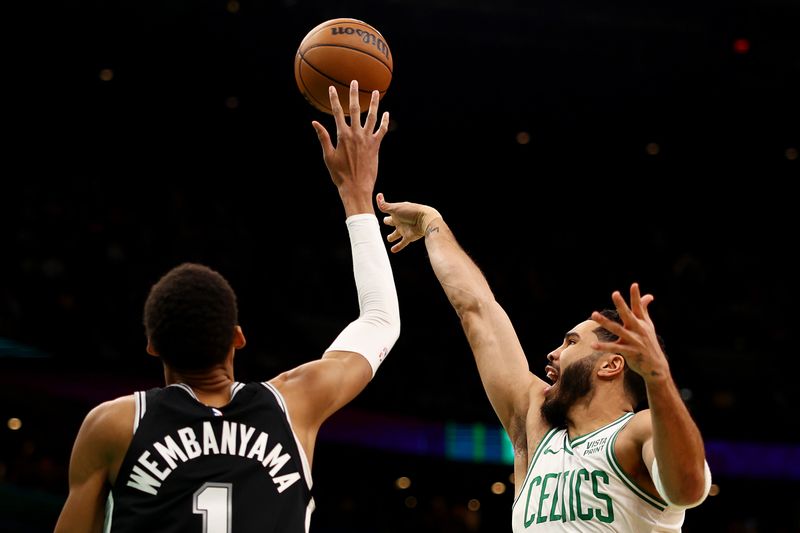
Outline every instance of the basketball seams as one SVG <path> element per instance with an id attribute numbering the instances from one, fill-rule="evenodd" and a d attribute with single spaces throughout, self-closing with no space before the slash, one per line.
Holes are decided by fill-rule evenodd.
<path id="1" fill-rule="evenodd" d="M 325 110 L 331 110 L 330 101 L 323 102 L 319 99 L 309 90 L 305 80 L 302 73 L 302 67 L 299 70 L 300 79 L 303 85 L 304 90 L 303 93 L 306 98 L 313 101 L 318 108 Z M 328 76 L 320 72 L 319 74 L 332 81 L 336 83 L 340 83 L 335 80 L 333 80 Z M 308 63 L 304 61 L 305 64 L 308 65 Z"/>
<path id="2" fill-rule="evenodd" d="M 349 90 L 350 81 L 342 81 L 332 77 L 328 74 L 321 71 L 312 64 L 307 61 L 303 58 L 302 62 L 321 76 L 335 83 L 339 84 L 344 88 Z M 364 94 L 371 94 L 373 90 L 367 89 L 363 89 L 359 88 L 357 92 Z M 381 95 L 385 93 L 387 89 L 379 90 Z M 302 68 L 300 68 L 299 73 L 302 80 Z M 307 87 L 304 79 L 302 84 Z"/>
<path id="3" fill-rule="evenodd" d="M 358 52 L 375 59 L 379 62 L 386 68 L 390 75 L 393 75 L 393 70 L 388 64 L 379 57 L 360 48 L 345 45 L 325 43 L 327 44 L 316 44 L 306 48 L 305 51 L 306 53 L 317 48 L 341 48 Z M 311 66 L 313 66 L 311 62 L 305 58 L 305 53 L 300 51 L 298 53 L 301 59 Z"/>
<path id="4" fill-rule="evenodd" d="M 325 108 L 326 109 L 330 109 L 330 104 L 329 100 L 324 102 L 314 96 L 312 92 L 309 90 L 305 80 L 303 77 L 302 67 L 297 70 L 304 89 L 303 93 L 305 97 L 316 102 L 316 104 Z M 304 59 L 303 58 L 302 62 L 321 76 L 329 80 L 334 83 L 339 85 L 346 89 L 349 87 L 349 83 L 344 83 L 320 71 Z M 372 91 L 370 91 L 359 89 L 358 93 L 365 95 L 371 94 Z M 386 89 L 382 91 L 378 91 L 381 97 L 386 93 Z"/>

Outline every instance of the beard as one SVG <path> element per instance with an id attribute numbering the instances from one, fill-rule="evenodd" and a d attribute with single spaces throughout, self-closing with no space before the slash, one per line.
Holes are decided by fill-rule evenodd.
<path id="1" fill-rule="evenodd" d="M 567 415 L 569 410 L 575 403 L 589 395 L 593 389 L 592 377 L 594 365 L 601 352 L 595 352 L 567 367 L 543 402 L 540 409 L 543 418 L 553 427 L 566 427 L 568 419 Z"/>

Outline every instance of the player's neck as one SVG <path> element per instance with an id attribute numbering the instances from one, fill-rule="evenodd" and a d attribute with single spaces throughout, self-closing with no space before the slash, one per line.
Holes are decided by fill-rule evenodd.
<path id="1" fill-rule="evenodd" d="M 221 365 L 208 370 L 193 372 L 180 371 L 166 367 L 164 371 L 166 385 L 181 383 L 185 384 L 192 388 L 199 401 L 211 407 L 221 407 L 230 402 L 231 386 L 234 382 L 232 366 L 227 365 Z"/>
<path id="2" fill-rule="evenodd" d="M 629 402 L 625 396 L 611 387 L 603 387 L 608 390 L 595 390 L 583 401 L 579 401 L 569 409 L 567 416 L 567 426 L 570 439 L 588 434 L 613 422 L 630 410 Z"/>

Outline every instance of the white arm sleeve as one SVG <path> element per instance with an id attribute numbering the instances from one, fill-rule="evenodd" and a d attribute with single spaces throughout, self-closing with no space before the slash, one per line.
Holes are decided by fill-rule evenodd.
<path id="1" fill-rule="evenodd" d="M 377 217 L 372 214 L 356 214 L 346 219 L 351 245 L 354 275 L 358 295 L 360 315 L 341 332 L 326 351 L 346 351 L 359 353 L 366 358 L 372 368 L 373 376 L 399 337 L 400 329 L 399 305 L 392 271 L 388 255 L 381 236 Z"/>
<path id="2" fill-rule="evenodd" d="M 701 504 L 708 496 L 712 482 L 710 469 L 707 461 L 704 461 L 704 471 L 705 485 L 703 495 L 698 501 L 685 505 L 676 505 L 669 500 L 659 474 L 657 459 L 654 458 L 650 469 L 650 473 L 657 491 L 664 501 L 666 501 L 671 507 L 679 509 L 687 509 L 695 507 Z"/>

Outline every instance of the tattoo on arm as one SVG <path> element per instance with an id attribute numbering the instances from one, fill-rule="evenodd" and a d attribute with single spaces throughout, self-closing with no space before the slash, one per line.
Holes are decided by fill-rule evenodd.
<path id="1" fill-rule="evenodd" d="M 649 371 L 651 377 L 659 377 L 660 375 L 659 371 L 657 370 L 650 370 L 650 373 Z M 641 362 L 641 360 L 643 357 L 642 353 L 638 353 L 636 356 L 637 362 Z"/>
<path id="2" fill-rule="evenodd" d="M 435 232 L 439 232 L 439 227 L 437 226 L 433 227 L 429 227 L 426 231 L 426 234 L 424 235 L 428 236 Z"/>

